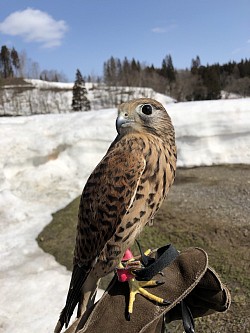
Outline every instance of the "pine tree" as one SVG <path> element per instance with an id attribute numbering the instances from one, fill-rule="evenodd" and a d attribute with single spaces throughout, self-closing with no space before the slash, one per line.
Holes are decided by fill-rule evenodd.
<path id="1" fill-rule="evenodd" d="M 220 79 L 219 66 L 218 64 L 214 64 L 216 65 L 208 66 L 205 70 L 203 76 L 203 82 L 207 89 L 207 94 L 206 99 L 211 100 L 216 99 L 220 99 L 221 97 L 221 90 Z"/>
<path id="2" fill-rule="evenodd" d="M 87 97 L 87 91 L 85 87 L 85 82 L 79 69 L 77 69 L 76 74 L 76 79 L 74 83 L 73 90 L 72 107 L 73 111 L 88 111 L 91 109 L 90 104 L 90 102 Z"/>
<path id="3" fill-rule="evenodd" d="M 11 56 L 11 58 L 12 64 L 16 71 L 16 75 L 17 77 L 17 73 L 20 68 L 20 61 L 18 53 L 15 49 L 14 47 L 13 47 L 10 54 Z"/>
<path id="4" fill-rule="evenodd" d="M 9 49 L 7 48 L 8 47 L 4 45 L 1 47 L 0 58 L 0 63 L 1 75 L 5 78 L 13 77 L 13 70 L 11 62 L 11 55 Z"/>
<path id="5" fill-rule="evenodd" d="M 171 55 L 168 55 L 164 58 L 166 59 L 163 59 L 161 71 L 161 75 L 168 79 L 169 83 L 171 83 L 175 81 L 176 79 L 176 74 Z"/>
<path id="6" fill-rule="evenodd" d="M 198 69 L 200 68 L 201 64 L 200 57 L 198 56 L 196 56 L 196 59 L 192 59 L 191 64 L 191 73 L 195 75 L 198 74 Z"/>

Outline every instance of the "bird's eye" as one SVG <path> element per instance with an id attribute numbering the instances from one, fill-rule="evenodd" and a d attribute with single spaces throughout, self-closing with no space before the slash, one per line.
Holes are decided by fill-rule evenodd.
<path id="1" fill-rule="evenodd" d="M 150 104 L 147 104 L 143 105 L 143 106 L 141 110 L 143 114 L 147 115 L 151 115 L 153 110 L 152 111 L 152 106 Z"/>

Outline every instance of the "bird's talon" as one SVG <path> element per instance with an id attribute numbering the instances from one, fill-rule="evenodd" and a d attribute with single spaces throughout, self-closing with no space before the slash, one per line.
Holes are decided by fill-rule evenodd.
<path id="1" fill-rule="evenodd" d="M 144 255 L 148 256 L 153 252 L 151 251 L 153 250 L 149 249 L 145 251 L 144 254 Z"/>
<path id="2" fill-rule="evenodd" d="M 166 282 L 162 281 L 155 281 L 156 283 L 156 285 L 162 285 Z"/>
<path id="3" fill-rule="evenodd" d="M 162 304 L 167 305 L 171 304 L 171 302 L 169 300 L 165 299 L 164 299 Z"/>

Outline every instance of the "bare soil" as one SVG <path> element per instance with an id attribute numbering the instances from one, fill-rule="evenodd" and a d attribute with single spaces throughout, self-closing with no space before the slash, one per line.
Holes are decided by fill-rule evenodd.
<path id="1" fill-rule="evenodd" d="M 210 333 L 214 332 L 221 333 L 250 333 L 250 306 L 249 302 L 250 292 L 250 252 L 249 248 L 250 242 L 250 165 L 228 165 L 224 166 L 203 167 L 188 169 L 178 169 L 176 180 L 165 202 L 156 216 L 153 226 L 145 228 L 139 240 L 144 249 L 157 247 L 171 243 L 179 250 L 194 246 L 200 247 L 207 251 L 209 258 L 209 263 L 219 274 L 222 280 L 230 289 L 232 297 L 232 305 L 227 313 L 215 314 L 207 317 L 196 319 L 196 333 Z M 40 246 L 47 252 L 53 254 L 58 262 L 71 269 L 76 227 L 79 197 L 67 207 L 53 215 L 53 220 L 40 234 L 37 239 Z M 183 332 L 182 326 L 178 321 L 169 325 L 168 333 Z"/>

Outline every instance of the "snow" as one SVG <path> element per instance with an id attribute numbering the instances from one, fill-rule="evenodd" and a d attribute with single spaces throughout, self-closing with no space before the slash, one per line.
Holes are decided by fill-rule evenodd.
<path id="1" fill-rule="evenodd" d="M 178 166 L 183 167 L 188 167 L 204 165 L 239 163 L 250 164 L 250 98 L 245 99 L 207 101 L 170 104 L 165 107 L 172 116 L 172 119 L 176 129 L 176 133 L 178 150 Z"/>
<path id="2" fill-rule="evenodd" d="M 74 83 L 70 82 L 71 83 L 63 82 L 51 82 L 42 80 L 34 79 L 25 79 L 26 82 L 31 84 L 35 87 L 39 89 L 48 89 L 52 90 L 53 88 L 62 89 L 71 89 L 72 91 Z"/>
<path id="3" fill-rule="evenodd" d="M 71 108 L 73 83 L 50 82 L 39 80 L 29 79 L 25 79 L 26 85 L 6 86 L 0 89 L 0 115 L 4 115 L 23 116 L 39 114 L 49 114 L 68 113 L 72 112 L 72 106 Z M 125 87 L 107 86 L 103 84 L 86 83 L 87 95 L 91 105 L 91 109 L 96 110 L 114 107 L 119 104 L 133 98 L 148 97 L 154 98 L 164 103 L 171 103 L 175 100 L 167 96 L 157 93 L 152 88 Z"/>
<path id="4" fill-rule="evenodd" d="M 0 118 L 0 203 L 0 261 L 0 332 L 12 333 L 41 332 L 52 332 L 65 300 L 71 273 L 58 264 L 51 255 L 44 253 L 38 246 L 35 240 L 38 234 L 51 220 L 51 214 L 65 206 L 80 194 L 86 180 L 94 167 L 102 157 L 116 134 L 115 127 L 116 109 L 107 109 L 97 111 L 78 113 L 39 115 L 28 117 L 12 117 Z M 186 167 L 226 163 L 250 163 L 250 99 L 240 99 L 236 100 L 226 100 L 167 104 L 166 108 L 171 116 L 175 126 L 178 149 L 178 167 Z"/>
<path id="5" fill-rule="evenodd" d="M 243 98 L 243 96 L 239 94 L 235 93 L 231 93 L 223 90 L 221 92 L 221 99 L 236 99 Z"/>

